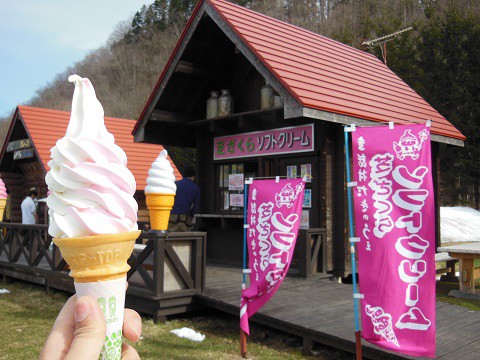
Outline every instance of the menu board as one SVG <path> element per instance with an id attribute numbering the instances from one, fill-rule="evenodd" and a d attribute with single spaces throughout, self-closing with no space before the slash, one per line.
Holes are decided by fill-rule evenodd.
<path id="1" fill-rule="evenodd" d="M 302 210 L 300 221 L 300 229 L 309 229 L 309 210 Z"/>
<path id="2" fill-rule="evenodd" d="M 233 207 L 243 207 L 244 205 L 244 195 L 242 194 L 230 194 L 230 206 Z"/>
<path id="3" fill-rule="evenodd" d="M 230 174 L 228 180 L 228 188 L 230 191 L 234 190 L 243 190 L 244 188 L 244 175 L 242 174 Z"/>

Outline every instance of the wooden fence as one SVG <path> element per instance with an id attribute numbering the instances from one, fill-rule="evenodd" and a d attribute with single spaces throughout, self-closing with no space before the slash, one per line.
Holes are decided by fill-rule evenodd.
<path id="1" fill-rule="evenodd" d="M 206 233 L 196 232 L 174 233 L 147 232 L 143 231 L 128 262 L 131 268 L 127 275 L 129 283 L 126 302 L 128 306 L 145 313 L 153 315 L 156 321 L 167 315 L 185 312 L 195 308 L 194 295 L 205 290 L 205 265 Z M 46 286 L 47 290 L 51 288 L 74 292 L 73 281 L 68 275 L 68 267 L 48 233 L 48 225 L 27 225 L 12 223 L 0 223 L 0 272 L 4 276 L 28 281 Z"/>

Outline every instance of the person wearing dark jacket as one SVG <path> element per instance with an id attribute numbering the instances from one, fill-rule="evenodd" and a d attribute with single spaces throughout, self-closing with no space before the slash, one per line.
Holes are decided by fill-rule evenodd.
<path id="1" fill-rule="evenodd" d="M 182 172 L 183 179 L 175 182 L 177 189 L 174 203 L 169 220 L 168 231 L 173 232 L 191 231 L 192 227 L 193 218 L 199 209 L 200 191 L 198 186 L 195 182 L 195 171 L 193 167 L 187 166 Z"/>

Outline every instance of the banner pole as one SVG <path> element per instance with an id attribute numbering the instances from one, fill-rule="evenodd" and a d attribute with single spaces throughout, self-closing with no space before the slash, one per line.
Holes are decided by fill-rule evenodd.
<path id="1" fill-rule="evenodd" d="M 243 269 L 247 269 L 247 227 L 246 229 L 247 221 L 247 201 L 248 197 L 247 196 L 248 186 L 245 182 L 244 187 L 244 214 L 243 249 Z M 240 353 L 243 359 L 247 357 L 247 338 L 244 330 L 240 327 Z M 243 278 L 242 289 L 246 287 L 246 274 L 244 270 L 242 270 L 243 274 Z"/>
<path id="2" fill-rule="evenodd" d="M 350 248 L 352 268 L 353 292 L 355 322 L 356 355 L 356 360 L 362 360 L 361 333 L 359 325 L 359 310 L 357 292 L 357 284 L 356 277 L 357 273 L 356 269 L 355 252 L 355 242 L 350 241 Z M 349 223 L 349 236 L 350 240 L 354 238 L 354 234 L 353 209 L 351 195 L 351 190 L 350 186 L 347 186 L 348 207 Z M 347 125 L 344 128 L 345 149 L 346 153 L 346 170 L 347 184 L 351 183 L 350 172 L 350 159 L 348 139 L 348 134 Z"/>

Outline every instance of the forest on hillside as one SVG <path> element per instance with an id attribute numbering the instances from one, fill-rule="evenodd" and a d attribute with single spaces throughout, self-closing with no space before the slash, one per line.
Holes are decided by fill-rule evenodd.
<path id="1" fill-rule="evenodd" d="M 480 45 L 480 0 L 238 0 L 231 1 L 268 15 L 361 49 L 362 40 L 377 38 L 411 26 L 414 30 L 403 33 L 387 44 L 388 61 L 387 65 L 461 131 L 467 138 L 464 148 L 450 147 L 444 149 L 441 167 L 442 181 L 440 204 L 445 205 L 469 205 L 479 209 L 480 179 Z M 98 97 L 104 106 L 106 116 L 134 119 L 138 118 L 162 71 L 197 1 L 193 0 L 156 0 L 149 5 L 143 6 L 130 21 L 120 23 L 112 33 L 107 44 L 89 53 L 85 58 L 59 74 L 49 83 L 39 90 L 27 105 L 63 110 L 70 110 L 72 92 L 71 84 L 66 81 L 69 74 L 76 73 L 91 79 L 95 86 Z M 194 150 L 169 147 L 172 157 L 179 167 L 194 160 Z M 378 47 L 363 50 L 372 52 L 381 59 L 382 55 Z M 1 130 L 4 134 L 10 119 L 2 119 Z"/>

